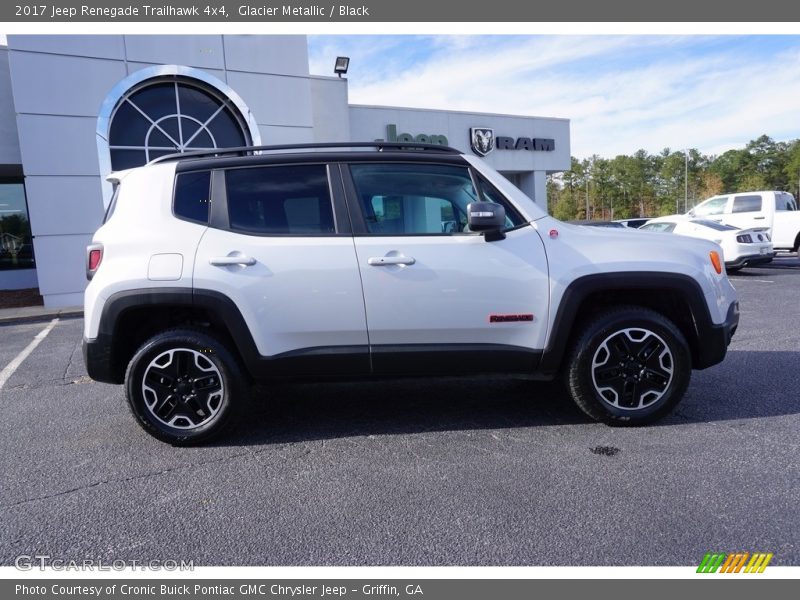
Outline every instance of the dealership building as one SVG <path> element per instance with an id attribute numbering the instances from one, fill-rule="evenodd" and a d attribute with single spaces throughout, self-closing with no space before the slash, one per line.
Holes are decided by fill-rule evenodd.
<path id="1" fill-rule="evenodd" d="M 85 248 L 100 225 L 112 191 L 104 177 L 111 171 L 133 167 L 172 152 L 247 145 L 386 140 L 444 143 L 468 153 L 478 154 L 546 209 L 546 175 L 570 168 L 569 121 L 564 119 L 349 104 L 347 77 L 310 75 L 306 36 L 181 35 L 177 36 L 113 35 L 93 36 L 9 35 L 7 47 L 0 47 L 0 290 L 38 287 L 47 307 L 81 305 L 85 284 Z M 332 75 L 336 57 L 330 56 Z"/>

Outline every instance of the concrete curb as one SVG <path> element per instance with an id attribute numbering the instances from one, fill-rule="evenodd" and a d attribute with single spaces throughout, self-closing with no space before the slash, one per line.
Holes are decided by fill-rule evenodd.
<path id="1" fill-rule="evenodd" d="M 25 307 L 4 309 L 0 309 L 0 326 L 5 325 L 19 323 L 46 321 L 56 318 L 81 318 L 83 315 L 83 307 L 48 308 L 37 306 L 35 307 Z"/>

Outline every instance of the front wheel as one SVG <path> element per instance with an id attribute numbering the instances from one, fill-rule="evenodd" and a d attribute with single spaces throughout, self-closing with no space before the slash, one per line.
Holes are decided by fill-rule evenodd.
<path id="1" fill-rule="evenodd" d="M 641 307 L 624 307 L 603 312 L 586 325 L 577 337 L 569 355 L 566 372 L 567 387 L 574 401 L 583 412 L 595 420 L 617 425 L 641 425 L 657 420 L 669 413 L 683 397 L 691 376 L 691 357 L 688 345 L 682 333 L 672 322 L 659 313 Z"/>
<path id="2" fill-rule="evenodd" d="M 204 441 L 220 433 L 230 421 L 235 402 L 241 399 L 242 374 L 237 362 L 224 345 L 203 331 L 187 330 L 166 331 L 153 337 L 142 345 L 131 360 L 126 373 L 125 383 L 127 398 L 131 409 L 140 424 L 148 433 L 161 440 L 176 445 L 187 445 Z"/>

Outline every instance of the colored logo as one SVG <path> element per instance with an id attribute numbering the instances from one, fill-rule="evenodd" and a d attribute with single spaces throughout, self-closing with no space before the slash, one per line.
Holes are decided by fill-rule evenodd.
<path id="1" fill-rule="evenodd" d="M 696 573 L 737 573 L 741 572 L 746 573 L 763 573 L 773 557 L 773 553 L 752 553 L 744 552 L 742 553 L 706 553 L 697 569 Z"/>

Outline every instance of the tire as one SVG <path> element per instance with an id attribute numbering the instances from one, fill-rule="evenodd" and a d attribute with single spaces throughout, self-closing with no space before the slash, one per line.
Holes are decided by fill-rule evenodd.
<path id="1" fill-rule="evenodd" d="M 690 350 L 684 336 L 672 322 L 659 313 L 645 308 L 631 306 L 608 310 L 600 314 L 581 329 L 569 353 L 565 375 L 567 388 L 573 400 L 584 413 L 593 419 L 612 425 L 635 426 L 654 422 L 669 413 L 683 397 L 690 381 L 692 365 Z"/>
<path id="2" fill-rule="evenodd" d="M 238 362 L 223 344 L 205 332 L 187 329 L 177 329 L 163 332 L 146 341 L 138 350 L 129 363 L 125 377 L 125 387 L 129 406 L 141 426 L 151 435 L 162 441 L 175 445 L 190 445 L 205 441 L 221 433 L 230 423 L 237 404 L 244 400 L 242 390 L 243 374 Z"/>

